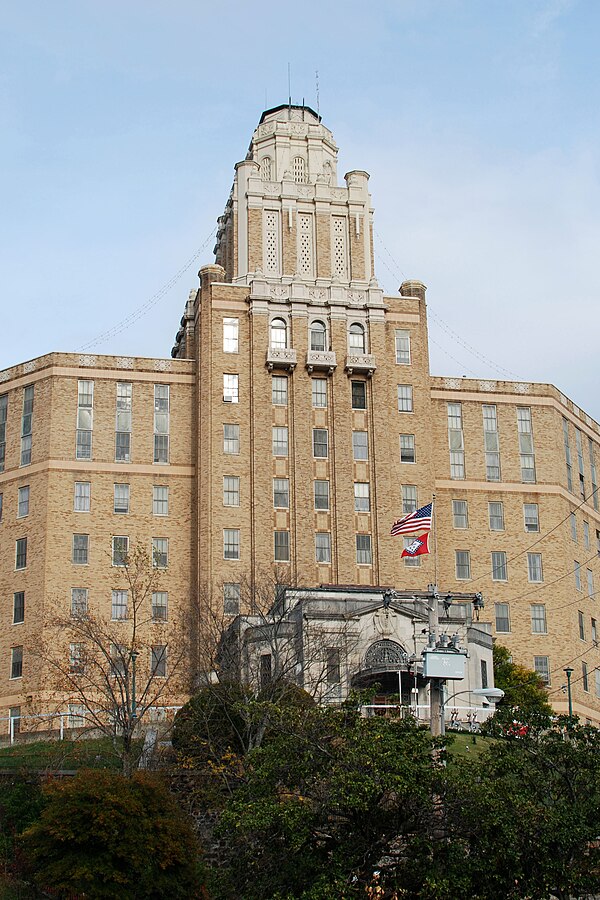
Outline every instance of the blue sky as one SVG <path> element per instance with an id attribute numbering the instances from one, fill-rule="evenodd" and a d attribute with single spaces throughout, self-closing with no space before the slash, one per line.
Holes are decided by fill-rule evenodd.
<path id="1" fill-rule="evenodd" d="M 291 64 L 293 101 L 315 105 L 315 70 L 319 71 L 321 114 L 340 146 L 340 172 L 359 167 L 370 172 L 376 229 L 377 273 L 386 291 L 394 293 L 404 277 L 417 277 L 428 285 L 432 373 L 552 381 L 598 420 L 598 336 L 600 332 L 600 166 L 598 41 L 600 6 L 595 0 L 413 0 L 296 4 L 118 0 L 26 2 L 5 5 L 0 30 L 0 278 L 1 295 L 0 369 L 52 350 L 79 350 L 109 330 L 111 338 L 94 344 L 94 352 L 168 356 L 188 292 L 196 286 L 198 265 L 212 261 L 212 230 L 229 193 L 235 162 L 242 158 L 262 109 L 287 100 L 287 63 Z M 122 320 L 145 305 L 149 308 L 128 328 L 119 328 Z"/>

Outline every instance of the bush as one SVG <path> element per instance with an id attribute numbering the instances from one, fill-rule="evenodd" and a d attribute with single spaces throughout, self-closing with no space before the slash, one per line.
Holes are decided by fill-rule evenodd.
<path id="1" fill-rule="evenodd" d="M 89 899 L 118 897 L 122 900 L 167 898 L 171 899 L 200 897 L 196 842 L 191 826 L 161 781 L 145 773 L 136 773 L 130 780 L 108 772 L 87 770 L 79 773 L 74 779 L 50 783 L 44 789 L 46 804 L 39 819 L 23 835 L 21 841 L 33 879 L 41 887 L 53 890 L 58 897 L 67 897 L 74 893 L 83 894 Z"/>

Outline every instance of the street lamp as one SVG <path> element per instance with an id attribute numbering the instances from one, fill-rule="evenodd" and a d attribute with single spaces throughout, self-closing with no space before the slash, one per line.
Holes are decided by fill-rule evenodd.
<path id="1" fill-rule="evenodd" d="M 445 708 L 448 703 L 456 697 L 460 695 L 467 694 L 483 697 L 493 702 L 498 702 L 504 697 L 505 693 L 501 688 L 480 688 L 456 692 L 445 700 L 442 694 L 441 715 L 441 734 L 445 735 Z"/>
<path id="2" fill-rule="evenodd" d="M 132 691 L 131 714 L 131 719 L 134 720 L 137 718 L 136 698 L 136 661 L 139 654 L 137 651 L 133 650 L 131 653 L 132 669 Z"/>
<path id="3" fill-rule="evenodd" d="M 572 720 L 573 715 L 572 704 L 571 681 L 571 677 L 574 670 L 568 666 L 563 669 L 567 679 L 568 705 L 569 715 L 569 719 Z"/>

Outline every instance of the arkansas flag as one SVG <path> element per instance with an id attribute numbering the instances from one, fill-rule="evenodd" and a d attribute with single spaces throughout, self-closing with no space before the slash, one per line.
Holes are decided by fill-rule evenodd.
<path id="1" fill-rule="evenodd" d="M 401 555 L 401 558 L 408 557 L 414 557 L 430 553 L 428 543 L 429 533 L 425 533 L 425 534 L 412 540 L 410 544 L 404 549 Z"/>

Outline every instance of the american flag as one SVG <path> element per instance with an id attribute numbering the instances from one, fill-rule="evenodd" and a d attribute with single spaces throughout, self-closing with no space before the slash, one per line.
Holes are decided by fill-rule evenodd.
<path id="1" fill-rule="evenodd" d="M 390 534 L 394 536 L 405 534 L 411 534 L 420 531 L 430 531 L 432 523 L 432 511 L 433 501 L 425 506 L 414 511 L 395 521 L 392 527 Z"/>

